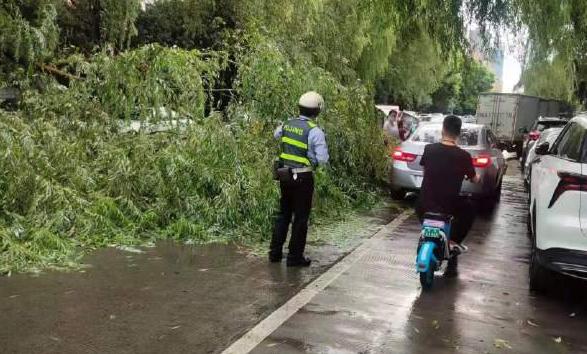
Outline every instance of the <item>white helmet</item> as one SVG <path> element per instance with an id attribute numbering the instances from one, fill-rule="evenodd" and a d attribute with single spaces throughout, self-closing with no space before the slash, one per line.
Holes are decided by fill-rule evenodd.
<path id="1" fill-rule="evenodd" d="M 299 101 L 299 106 L 312 109 L 318 109 L 322 110 L 324 105 L 324 100 L 321 95 L 314 91 L 310 91 L 302 95 Z"/>

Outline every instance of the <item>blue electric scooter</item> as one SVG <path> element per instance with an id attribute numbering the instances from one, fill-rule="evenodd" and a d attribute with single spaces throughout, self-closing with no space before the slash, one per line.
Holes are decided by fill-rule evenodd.
<path id="1" fill-rule="evenodd" d="M 461 253 L 461 249 L 455 249 L 451 250 L 449 246 L 450 236 L 453 217 L 445 214 L 430 213 L 426 213 L 424 217 L 420 239 L 418 244 L 416 264 L 417 270 L 420 276 L 420 282 L 424 290 L 428 290 L 432 288 L 434 281 L 434 275 L 436 271 L 440 270 L 443 262 L 447 261 Z"/>

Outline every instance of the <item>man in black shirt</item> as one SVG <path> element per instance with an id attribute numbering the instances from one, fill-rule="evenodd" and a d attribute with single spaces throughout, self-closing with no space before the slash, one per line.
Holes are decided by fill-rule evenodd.
<path id="1" fill-rule="evenodd" d="M 424 177 L 420 194 L 420 198 L 416 210 L 421 222 L 425 213 L 430 212 L 448 214 L 454 217 L 451 233 L 451 246 L 459 246 L 466 236 L 473 223 L 475 214 L 473 207 L 469 200 L 459 196 L 463 180 L 465 176 L 474 183 L 478 183 L 480 179 L 474 168 L 470 154 L 457 146 L 457 141 L 461 131 L 462 122 L 460 118 L 455 116 L 447 116 L 443 121 L 442 139 L 440 143 L 431 144 L 426 146 L 420 163 L 424 168 Z"/>

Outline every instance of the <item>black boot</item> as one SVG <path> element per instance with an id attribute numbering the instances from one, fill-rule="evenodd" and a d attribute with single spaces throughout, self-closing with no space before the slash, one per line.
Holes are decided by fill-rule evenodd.
<path id="1" fill-rule="evenodd" d="M 290 267 L 306 267 L 310 266 L 311 262 L 312 261 L 308 258 L 303 256 L 300 258 L 289 258 L 288 256 L 287 262 L 287 266 Z"/>
<path id="2" fill-rule="evenodd" d="M 270 264 L 271 263 L 277 263 L 281 262 L 283 257 L 282 254 L 277 253 L 273 252 L 270 251 L 268 256 Z"/>

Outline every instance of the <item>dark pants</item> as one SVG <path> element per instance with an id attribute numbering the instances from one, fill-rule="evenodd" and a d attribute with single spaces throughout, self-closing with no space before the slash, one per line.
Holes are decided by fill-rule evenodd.
<path id="1" fill-rule="evenodd" d="M 309 216 L 311 211 L 314 188 L 314 179 L 312 173 L 304 173 L 298 175 L 297 180 L 280 184 L 281 189 L 280 210 L 277 216 L 269 253 L 271 258 L 281 258 L 283 246 L 286 240 L 290 224 L 293 217 L 292 232 L 289 244 L 289 250 L 288 259 L 296 260 L 303 257 L 307 236 Z"/>
<path id="2" fill-rule="evenodd" d="M 467 198 L 459 198 L 455 204 L 451 212 L 442 212 L 453 216 L 454 218 L 451 230 L 451 240 L 458 243 L 462 243 L 473 225 L 475 217 L 475 208 L 473 203 Z M 424 214 L 428 212 L 440 212 L 433 210 L 426 210 L 419 206 L 416 209 L 416 213 L 421 223 L 422 223 Z"/>

